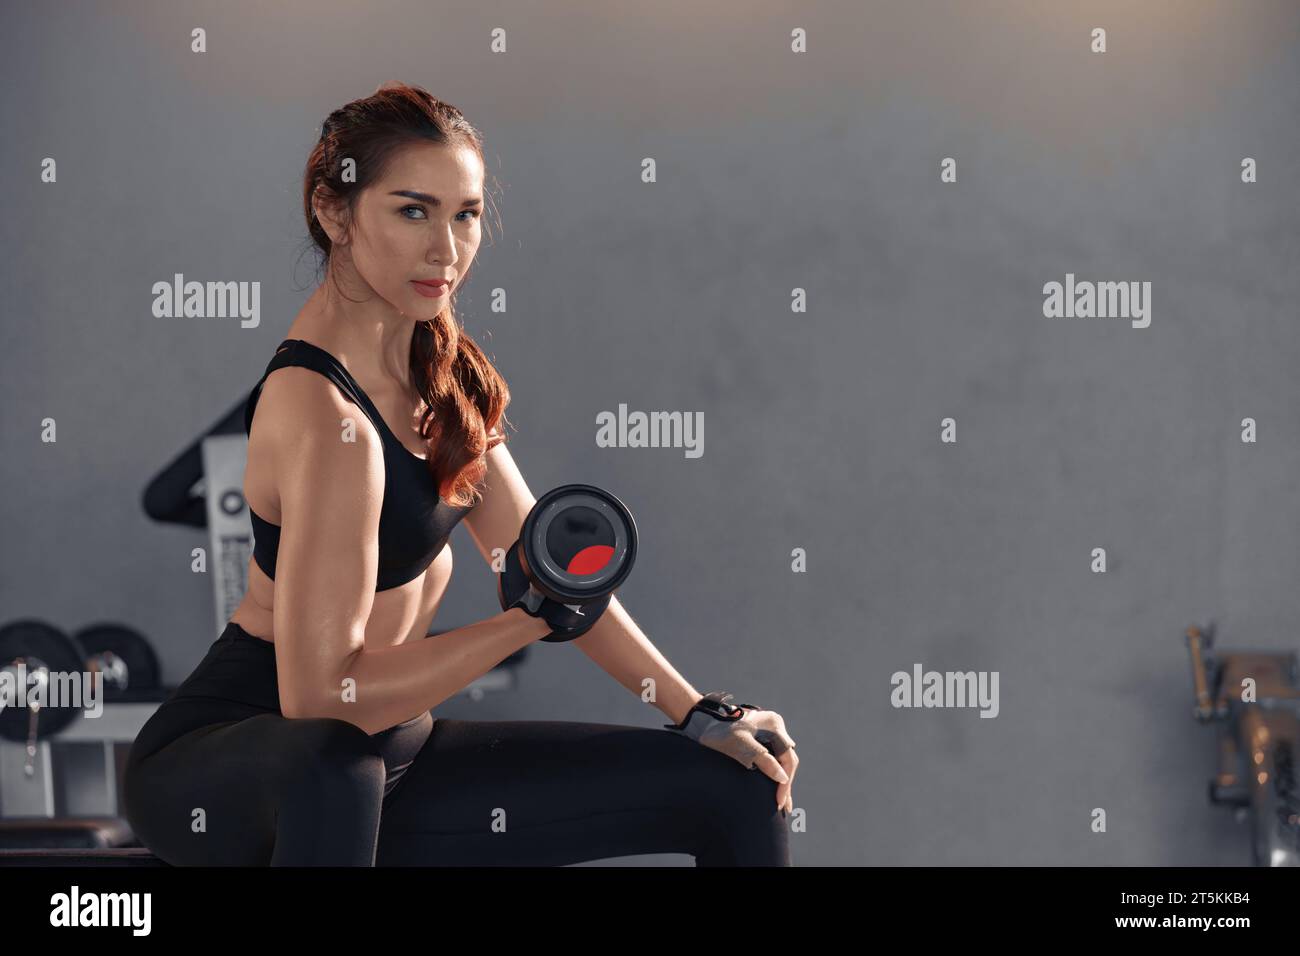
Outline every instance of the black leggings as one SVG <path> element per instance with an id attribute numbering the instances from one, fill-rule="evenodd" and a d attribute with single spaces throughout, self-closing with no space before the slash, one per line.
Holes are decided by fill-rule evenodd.
<path id="1" fill-rule="evenodd" d="M 669 730 L 605 724 L 546 721 L 464 721 L 423 715 L 373 735 L 340 718 L 287 719 L 280 713 L 274 646 L 230 623 L 195 670 L 147 722 L 131 748 L 125 770 L 123 795 L 127 820 L 142 843 L 171 865 L 554 865 L 648 853 L 691 853 L 699 866 L 791 865 L 788 823 L 775 804 L 775 781 Z"/>

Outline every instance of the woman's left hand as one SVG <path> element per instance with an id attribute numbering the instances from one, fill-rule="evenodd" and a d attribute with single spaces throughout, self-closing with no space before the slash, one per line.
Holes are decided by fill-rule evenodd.
<path id="1" fill-rule="evenodd" d="M 708 719 L 694 735 L 699 743 L 726 754 L 748 768 L 758 768 L 777 783 L 776 804 L 783 812 L 793 811 L 792 785 L 799 761 L 794 749 L 796 744 L 788 734 L 782 716 L 777 712 L 744 705 L 737 705 L 745 708 L 743 718 L 727 721 Z"/>
<path id="2" fill-rule="evenodd" d="M 776 800 L 777 806 L 784 812 L 793 812 L 792 785 L 799 762 L 795 749 L 795 741 L 788 735 L 782 716 L 776 711 L 746 708 L 747 714 L 745 719 L 754 723 L 757 728 L 752 735 L 766 750 L 754 760 L 755 765 L 760 767 L 771 778 L 778 781 Z M 782 770 L 786 778 L 785 783 L 780 783 L 780 776 L 775 770 Z"/>

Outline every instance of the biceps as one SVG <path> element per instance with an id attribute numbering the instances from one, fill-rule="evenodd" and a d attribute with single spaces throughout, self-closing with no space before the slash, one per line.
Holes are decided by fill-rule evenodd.
<path id="1" fill-rule="evenodd" d="M 487 454 L 487 471 L 482 501 L 464 518 L 464 524 L 486 562 L 491 566 L 494 549 L 499 548 L 503 551 L 511 546 L 518 538 L 523 522 L 536 501 L 505 444 L 500 444 Z"/>

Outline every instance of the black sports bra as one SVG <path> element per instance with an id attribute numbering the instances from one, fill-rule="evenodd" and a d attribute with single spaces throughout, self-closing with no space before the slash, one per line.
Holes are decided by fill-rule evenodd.
<path id="1" fill-rule="evenodd" d="M 452 529 L 471 508 L 450 506 L 438 494 L 426 461 L 411 453 L 390 430 L 379 411 L 341 363 L 328 352 L 304 340 L 289 339 L 282 342 L 247 400 L 245 412 L 246 433 L 250 433 L 255 407 L 268 374 L 286 366 L 303 366 L 326 376 L 352 402 L 360 407 L 377 429 L 382 439 L 386 479 L 378 531 L 379 558 L 376 591 L 395 588 L 416 578 L 432 563 L 447 541 Z M 253 558 L 264 573 L 274 581 L 280 528 L 263 520 L 249 508 L 254 534 Z"/>

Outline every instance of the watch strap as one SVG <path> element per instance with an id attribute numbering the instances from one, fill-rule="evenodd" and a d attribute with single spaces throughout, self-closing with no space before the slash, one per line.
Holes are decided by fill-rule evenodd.
<path id="1" fill-rule="evenodd" d="M 747 709 L 763 709 L 754 704 L 732 704 L 734 694 L 722 691 L 715 691 L 705 695 L 691 707 L 678 724 L 663 724 L 665 728 L 684 732 L 694 714 L 700 713 L 719 721 L 732 722 L 743 718 Z"/>

